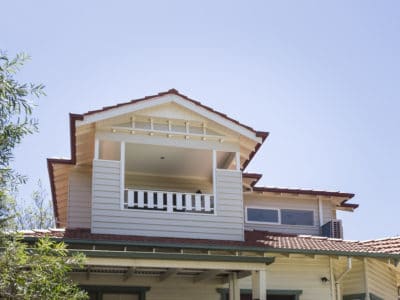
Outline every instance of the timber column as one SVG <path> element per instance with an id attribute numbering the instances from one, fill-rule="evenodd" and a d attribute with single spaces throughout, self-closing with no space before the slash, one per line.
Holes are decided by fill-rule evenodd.
<path id="1" fill-rule="evenodd" d="M 252 271 L 252 299 L 255 300 L 265 300 L 267 299 L 266 290 L 266 269 L 262 270 Z"/>

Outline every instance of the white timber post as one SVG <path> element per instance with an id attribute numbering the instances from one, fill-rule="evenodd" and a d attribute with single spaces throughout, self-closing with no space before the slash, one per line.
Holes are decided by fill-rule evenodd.
<path id="1" fill-rule="evenodd" d="M 229 276 L 230 276 L 229 285 L 229 300 L 240 300 L 240 289 L 238 283 L 237 273 L 236 272 L 232 272 Z"/>
<path id="2" fill-rule="evenodd" d="M 120 146 L 120 205 L 121 211 L 124 207 L 124 201 L 125 179 L 125 142 L 123 141 L 121 141 Z"/>
<path id="3" fill-rule="evenodd" d="M 367 296 L 368 298 L 369 296 L 370 291 L 369 289 L 368 272 L 369 272 L 368 267 L 368 258 L 364 258 L 363 260 L 364 268 L 364 276 L 365 288 L 365 292 Z"/>
<path id="4" fill-rule="evenodd" d="M 252 299 L 255 300 L 265 300 L 267 299 L 266 290 L 266 270 L 259 270 L 255 271 L 252 271 Z"/>
<path id="5" fill-rule="evenodd" d="M 239 171 L 240 171 L 240 166 L 241 168 L 240 161 L 240 152 L 236 152 L 236 170 Z"/>
<path id="6" fill-rule="evenodd" d="M 333 258 L 331 257 L 329 257 L 329 262 L 330 276 L 331 288 L 330 286 L 331 292 L 331 299 L 334 300 L 336 299 L 336 295 L 335 280 L 333 265 Z"/>
<path id="7" fill-rule="evenodd" d="M 94 159 L 97 160 L 99 159 L 99 139 L 97 138 L 95 139 L 94 150 Z"/>
<path id="8" fill-rule="evenodd" d="M 318 197 L 318 201 L 319 215 L 319 222 L 320 230 L 323 230 L 320 228 L 324 225 L 323 222 L 323 202 L 321 198 L 322 197 Z"/>
<path id="9" fill-rule="evenodd" d="M 212 159 L 213 177 L 213 187 L 214 205 L 214 214 L 218 213 L 217 212 L 217 180 L 216 176 L 217 162 L 217 157 L 216 150 L 213 150 L 212 153 Z"/>

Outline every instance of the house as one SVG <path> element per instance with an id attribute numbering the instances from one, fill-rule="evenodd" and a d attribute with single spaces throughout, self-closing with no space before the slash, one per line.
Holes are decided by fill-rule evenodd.
<path id="1" fill-rule="evenodd" d="M 82 251 L 88 256 L 85 268 L 71 273 L 71 277 L 90 293 L 91 299 L 183 300 L 256 299 L 265 300 L 378 299 L 397 300 L 400 283 L 400 239 L 395 238 L 361 242 L 343 240 L 343 227 L 336 215 L 338 210 L 352 212 L 359 206 L 350 202 L 354 195 L 349 193 L 263 187 L 256 185 L 262 174 L 246 173 L 246 167 L 268 136 L 267 132 L 258 131 L 179 93 L 175 88 L 163 93 L 81 114 L 70 114 L 71 159 L 48 159 L 48 164 L 57 229 L 27 233 L 25 237 L 29 241 L 46 234 L 67 243 L 71 252 Z"/>

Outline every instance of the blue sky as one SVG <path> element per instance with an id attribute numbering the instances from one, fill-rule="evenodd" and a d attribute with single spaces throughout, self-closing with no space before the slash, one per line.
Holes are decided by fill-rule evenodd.
<path id="1" fill-rule="evenodd" d="M 270 186 L 310 188 L 335 191 L 354 192 L 356 196 L 353 201 L 361 205 L 354 213 L 344 213 L 340 215 L 344 222 L 346 239 L 369 239 L 400 234 L 400 198 L 398 190 L 400 183 L 400 116 L 400 1 L 126 1 L 16 1 L 2 1 L 0 47 L 12 55 L 21 51 L 29 53 L 33 58 L 18 76 L 21 81 L 26 80 L 46 84 L 47 97 L 40 99 L 35 115 L 40 121 L 40 132 L 25 139 L 16 151 L 15 168 L 30 177 L 29 184 L 20 191 L 26 199 L 39 178 L 49 187 L 45 158 L 56 156 L 69 156 L 68 112 L 79 113 L 173 88 L 259 130 L 269 131 L 271 135 L 246 171 L 265 173 L 260 184 Z"/>

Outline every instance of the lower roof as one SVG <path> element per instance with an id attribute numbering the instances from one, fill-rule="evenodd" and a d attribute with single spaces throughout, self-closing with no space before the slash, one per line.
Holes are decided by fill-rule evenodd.
<path id="1" fill-rule="evenodd" d="M 400 259 L 400 237 L 380 240 L 360 241 L 352 241 L 315 236 L 295 235 L 276 233 L 265 231 L 245 231 L 245 240 L 241 241 L 198 239 L 159 237 L 136 236 L 105 234 L 92 234 L 89 229 L 51 229 L 49 230 L 43 230 L 23 231 L 25 241 L 34 240 L 40 237 L 48 236 L 57 240 L 62 240 L 68 244 L 91 245 L 139 246 L 174 248 L 211 249 L 220 250 L 244 250 L 277 253 L 292 253 L 322 255 L 356 256 L 389 258 Z"/>

